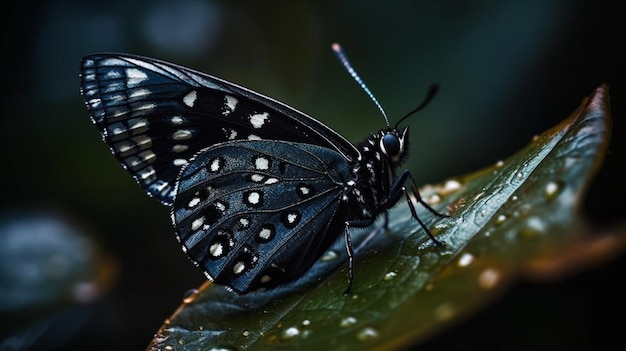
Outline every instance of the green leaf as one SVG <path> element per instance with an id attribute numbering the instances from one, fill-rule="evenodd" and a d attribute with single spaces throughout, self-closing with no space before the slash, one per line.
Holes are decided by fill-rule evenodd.
<path id="1" fill-rule="evenodd" d="M 350 297 L 342 294 L 347 286 L 347 263 L 341 239 L 301 280 L 284 288 L 239 296 L 208 283 L 192 294 L 161 328 L 149 348 L 159 350 L 270 350 L 283 349 L 316 350 L 324 349 L 343 350 L 385 349 L 408 345 L 424 339 L 434 332 L 467 315 L 498 295 L 520 273 L 539 278 L 559 276 L 570 267 L 578 266 L 624 246 L 624 234 L 596 238 L 588 234 L 594 231 L 580 214 L 581 201 L 592 176 L 600 165 L 607 148 L 610 124 L 608 87 L 602 85 L 566 120 L 536 138 L 520 152 L 483 170 L 422 188 L 421 195 L 433 206 L 449 213 L 449 218 L 435 218 L 425 210 L 419 215 L 446 246 L 436 247 L 412 218 L 406 204 L 399 204 L 390 214 L 390 225 L 384 231 L 381 220 L 369 230 L 352 234 L 356 249 L 354 285 Z"/>

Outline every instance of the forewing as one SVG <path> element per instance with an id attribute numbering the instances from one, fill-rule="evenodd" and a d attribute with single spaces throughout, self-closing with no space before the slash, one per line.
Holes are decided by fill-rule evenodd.
<path id="1" fill-rule="evenodd" d="M 172 219 L 178 238 L 189 257 L 204 270 L 210 279 L 239 293 L 243 293 L 260 288 L 280 285 L 298 277 L 323 253 L 344 229 L 345 208 L 341 198 L 349 173 L 349 166 L 344 157 L 334 150 L 309 144 L 269 141 L 233 141 L 210 147 L 198 154 L 182 171 L 173 208 Z"/>
<path id="2" fill-rule="evenodd" d="M 358 153 L 352 144 L 318 121 L 284 104 L 226 81 L 180 66 L 150 58 L 125 54 L 95 54 L 83 58 L 81 65 L 81 90 L 92 120 L 115 156 L 147 193 L 169 206 L 173 202 L 176 178 L 181 168 L 200 150 L 212 145 L 229 140 L 278 140 L 309 143 L 325 147 L 340 153 L 347 158 L 355 158 Z"/>

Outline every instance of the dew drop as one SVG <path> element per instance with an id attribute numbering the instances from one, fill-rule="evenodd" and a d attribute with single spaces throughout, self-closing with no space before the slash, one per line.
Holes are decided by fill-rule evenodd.
<path id="1" fill-rule="evenodd" d="M 394 279 L 397 275 L 397 273 L 392 271 L 385 274 L 383 278 L 383 281 L 390 281 Z"/>
<path id="2" fill-rule="evenodd" d="M 437 223 L 434 228 L 437 232 L 442 232 L 447 229 L 448 229 L 449 225 L 446 223 Z"/>
<path id="3" fill-rule="evenodd" d="M 300 334 L 300 330 L 297 327 L 293 326 L 282 331 L 281 335 L 281 339 L 286 341 L 294 338 Z"/>
<path id="4" fill-rule="evenodd" d="M 444 196 L 454 192 L 460 189 L 462 185 L 458 180 L 451 179 L 447 181 L 446 182 L 441 192 Z"/>
<path id="5" fill-rule="evenodd" d="M 186 304 L 192 303 L 197 297 L 198 295 L 198 290 L 196 289 L 191 289 L 186 291 L 183 297 L 183 303 Z"/>
<path id="6" fill-rule="evenodd" d="M 472 254 L 465 252 L 467 253 L 463 253 L 459 258 L 457 262 L 457 265 L 460 267 L 465 267 L 469 265 L 473 262 L 474 262 L 475 258 Z"/>
<path id="7" fill-rule="evenodd" d="M 478 278 L 479 284 L 483 289 L 490 289 L 492 288 L 498 283 L 500 276 L 499 272 L 494 269 L 490 268 L 484 270 L 480 273 Z"/>
<path id="8" fill-rule="evenodd" d="M 330 261 L 335 259 L 339 256 L 338 255 L 335 251 L 331 250 L 329 250 L 321 257 L 321 261 Z"/>
<path id="9" fill-rule="evenodd" d="M 310 320 L 303 320 L 301 324 L 303 325 L 301 326 L 309 326 L 311 324 Z"/>
<path id="10" fill-rule="evenodd" d="M 350 316 L 342 319 L 340 323 L 340 326 L 345 328 L 353 325 L 356 324 L 357 320 L 355 317 Z"/>
<path id="11" fill-rule="evenodd" d="M 376 339 L 379 335 L 378 331 L 375 329 L 371 327 L 365 327 L 358 332 L 356 336 L 358 341 L 365 342 L 370 341 Z"/>
<path id="12" fill-rule="evenodd" d="M 525 224 L 519 233 L 520 237 L 527 239 L 532 239 L 544 234 L 546 229 L 546 225 L 543 220 L 537 217 L 529 217 L 525 222 Z"/>
<path id="13" fill-rule="evenodd" d="M 435 318 L 440 321 L 443 321 L 451 319 L 455 314 L 456 312 L 453 306 L 453 304 L 448 302 L 449 303 L 444 303 L 440 305 L 436 308 L 434 312 L 435 314 Z"/>
<path id="14" fill-rule="evenodd" d="M 433 205 L 437 204 L 441 202 L 441 196 L 435 192 L 428 197 L 427 201 L 429 205 Z"/>
<path id="15" fill-rule="evenodd" d="M 501 214 L 497 216 L 495 220 L 495 225 L 499 225 L 505 222 L 507 218 L 506 215 Z"/>
<path id="16" fill-rule="evenodd" d="M 218 347 L 213 347 L 207 350 L 210 351 L 236 351 L 237 349 L 233 347 L 225 346 L 216 346 Z"/>
<path id="17" fill-rule="evenodd" d="M 496 162 L 495 167 L 498 168 L 502 167 L 504 165 L 504 161 L 500 160 Z"/>
<path id="18" fill-rule="evenodd" d="M 250 331 L 248 330 L 244 330 L 242 333 L 243 336 L 246 337 L 250 336 Z"/>
<path id="19" fill-rule="evenodd" d="M 556 198 L 559 194 L 563 188 L 563 186 L 562 182 L 558 181 L 552 181 L 547 184 L 546 183 L 545 191 L 545 195 L 547 200 L 552 200 Z"/>

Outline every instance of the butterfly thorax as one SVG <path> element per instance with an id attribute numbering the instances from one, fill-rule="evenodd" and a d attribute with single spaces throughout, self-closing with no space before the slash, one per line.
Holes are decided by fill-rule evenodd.
<path id="1" fill-rule="evenodd" d="M 359 204 L 351 209 L 351 219 L 367 219 L 374 218 L 384 210 L 387 201 L 390 189 L 397 177 L 396 170 L 405 159 L 408 145 L 408 127 L 401 130 L 389 128 L 376 134 L 371 134 L 364 140 L 356 145 L 361 157 L 353 163 L 352 170 L 354 177 L 354 181 L 349 182 L 344 198 L 348 203 Z"/>

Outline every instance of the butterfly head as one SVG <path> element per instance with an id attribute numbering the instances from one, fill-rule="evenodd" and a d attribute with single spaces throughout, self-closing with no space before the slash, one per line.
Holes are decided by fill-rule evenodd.
<path id="1" fill-rule="evenodd" d="M 407 155 L 409 138 L 408 137 L 408 126 L 401 129 L 393 128 L 388 128 L 380 132 L 379 147 L 381 152 L 395 165 L 401 163 L 405 160 Z"/>

